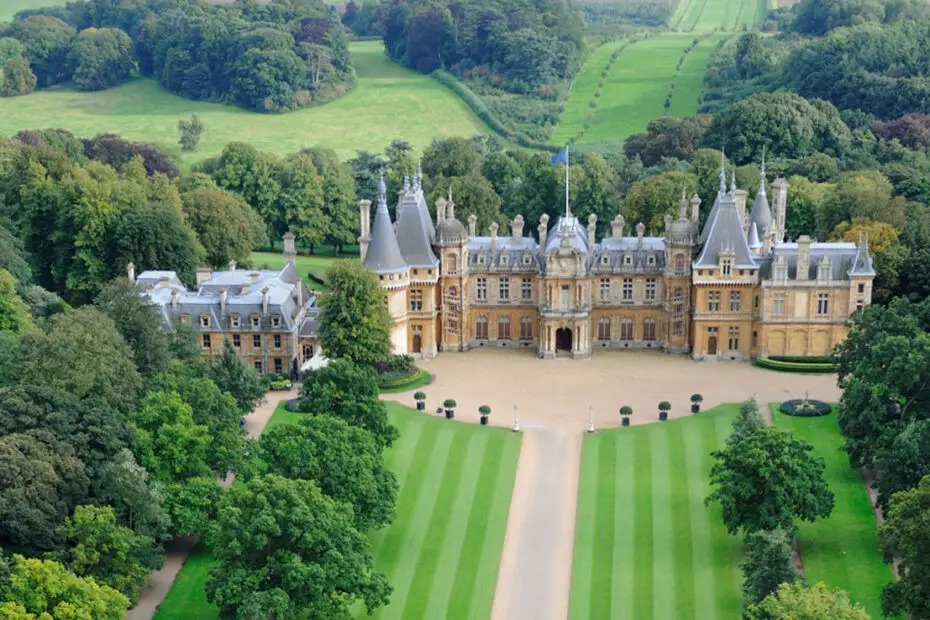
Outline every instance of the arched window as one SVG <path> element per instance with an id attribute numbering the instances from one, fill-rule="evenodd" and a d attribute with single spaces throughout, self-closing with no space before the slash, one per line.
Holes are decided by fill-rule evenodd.
<path id="1" fill-rule="evenodd" d="M 457 257 L 454 253 L 447 254 L 446 263 L 447 267 L 446 272 L 452 274 L 457 273 L 458 269 L 457 264 Z"/>
<path id="2" fill-rule="evenodd" d="M 521 332 L 520 336 L 521 340 L 531 340 L 533 337 L 533 320 L 529 317 L 525 317 L 521 319 Z"/>
<path id="3" fill-rule="evenodd" d="M 675 274 L 682 275 L 686 273 L 685 262 L 684 255 L 680 254 L 676 254 L 675 259 L 674 268 Z"/>
<path id="4" fill-rule="evenodd" d="M 305 362 L 313 357 L 313 346 L 305 343 L 302 347 L 302 355 Z"/>
<path id="5" fill-rule="evenodd" d="M 656 341 L 656 321 L 653 319 L 645 319 L 643 326 L 643 341 Z"/>
<path id="6" fill-rule="evenodd" d="M 511 321 L 509 317 L 502 317 L 498 320 L 497 331 L 499 340 L 507 340 L 511 339 L 511 332 L 510 328 L 511 324 Z"/>
<path id="7" fill-rule="evenodd" d="M 481 340 L 488 340 L 488 318 L 485 316 L 480 316 L 476 318 L 475 329 L 475 335 L 476 339 Z"/>
<path id="8" fill-rule="evenodd" d="M 620 326 L 621 328 L 620 335 L 620 339 L 624 341 L 629 341 L 633 340 L 633 320 L 629 318 L 625 318 L 621 320 Z"/>
<path id="9" fill-rule="evenodd" d="M 597 339 L 601 341 L 609 341 L 611 337 L 610 331 L 611 325 L 610 319 L 607 317 L 603 317 L 598 320 L 597 331 Z"/>

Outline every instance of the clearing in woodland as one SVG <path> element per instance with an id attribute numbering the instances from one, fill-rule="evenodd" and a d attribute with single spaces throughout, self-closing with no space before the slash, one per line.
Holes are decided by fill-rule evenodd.
<path id="1" fill-rule="evenodd" d="M 285 114 L 263 114 L 228 105 L 191 100 L 169 93 L 152 79 L 138 79 L 117 87 L 97 92 L 82 92 L 67 88 L 41 90 L 26 96 L 0 99 L 0 135 L 12 135 L 21 130 L 50 127 L 66 129 L 83 138 L 102 133 L 117 133 L 129 139 L 174 146 L 178 139 L 177 122 L 196 113 L 206 125 L 200 151 L 183 155 L 184 162 L 191 163 L 216 154 L 230 141 L 245 141 L 262 150 L 284 155 L 296 152 L 306 146 L 332 147 L 344 160 L 354 156 L 357 148 L 380 153 L 395 137 L 405 139 L 419 149 L 426 147 L 434 137 L 470 136 L 489 133 L 489 129 L 454 93 L 431 78 L 395 64 L 386 57 L 381 41 L 352 43 L 350 47 L 358 78 L 358 86 L 353 92 L 331 103 Z"/>

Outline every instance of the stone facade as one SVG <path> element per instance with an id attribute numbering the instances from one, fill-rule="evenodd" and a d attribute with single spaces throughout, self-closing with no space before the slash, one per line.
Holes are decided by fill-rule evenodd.
<path id="1" fill-rule="evenodd" d="M 641 222 L 626 236 L 626 220 L 619 212 L 611 223 L 611 236 L 596 240 L 596 216 L 582 224 L 567 207 L 550 231 L 548 215 L 541 218 L 535 237 L 525 234 L 523 216 L 514 217 L 509 236 L 493 224 L 485 237 L 478 235 L 474 215 L 464 224 L 456 218 L 452 196 L 436 201 L 434 225 L 425 202 L 419 169 L 411 183 L 407 181 L 397 203 L 397 222 L 391 223 L 383 179 L 373 225 L 370 221 L 370 201 L 360 201 L 362 263 L 378 275 L 394 324 L 392 339 L 396 353 L 430 358 L 442 351 L 464 351 L 478 347 L 533 348 L 543 359 L 562 355 L 582 359 L 601 349 L 655 348 L 704 360 L 730 360 L 781 355 L 827 355 L 846 335 L 846 322 L 850 314 L 870 303 L 874 270 L 865 239 L 857 243 L 817 243 L 804 236 L 792 243 L 784 242 L 788 183 L 782 178 L 773 182 L 773 206 L 768 203 L 764 180 L 749 213 L 746 192 L 726 183 L 726 171 L 721 167 L 719 191 L 703 228 L 699 229 L 700 198 L 682 196 L 677 219 L 667 215 L 661 236 L 648 236 Z"/>

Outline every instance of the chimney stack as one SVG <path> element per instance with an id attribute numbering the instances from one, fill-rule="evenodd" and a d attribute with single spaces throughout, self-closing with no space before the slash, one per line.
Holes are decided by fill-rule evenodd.
<path id="1" fill-rule="evenodd" d="M 523 237 L 524 224 L 524 220 L 523 216 L 518 214 L 511 222 L 512 232 L 512 237 L 515 242 L 519 242 Z"/>
<path id="2" fill-rule="evenodd" d="M 296 267 L 296 254 L 295 237 L 292 232 L 286 232 L 283 237 L 284 246 L 283 253 L 286 262 Z"/>
<path id="3" fill-rule="evenodd" d="M 177 311 L 179 306 L 179 292 L 177 289 L 173 289 L 171 293 L 171 306 L 173 311 Z"/>
<path id="4" fill-rule="evenodd" d="M 443 222 L 446 218 L 446 207 L 447 203 L 444 197 L 440 197 L 436 202 L 436 224 L 437 226 Z"/>
<path id="5" fill-rule="evenodd" d="M 249 275 L 252 283 L 257 283 L 260 279 L 260 273 L 257 271 L 251 271 Z"/>
<path id="6" fill-rule="evenodd" d="M 212 277 L 212 272 L 210 268 L 196 268 L 196 285 L 199 287 L 205 282 L 210 280 Z"/>
<path id="7" fill-rule="evenodd" d="M 476 229 L 477 217 L 474 213 L 468 216 L 468 229 L 470 237 L 476 237 Z"/>
<path id="8" fill-rule="evenodd" d="M 269 306 L 269 287 L 265 286 L 262 290 L 262 312 L 264 316 L 268 316 Z"/>
<path id="9" fill-rule="evenodd" d="M 491 248 L 491 253 L 492 259 L 496 253 L 497 245 L 497 233 L 500 225 L 496 222 L 492 222 L 490 226 Z"/>
<path id="10" fill-rule="evenodd" d="M 691 218 L 696 225 L 699 221 L 699 211 L 701 203 L 700 197 L 695 193 L 691 199 Z"/>
<path id="11" fill-rule="evenodd" d="M 545 212 L 540 218 L 540 222 L 538 226 L 539 244 L 542 249 L 545 250 L 546 243 L 547 239 L 547 232 L 549 217 Z"/>
<path id="12" fill-rule="evenodd" d="M 787 194 L 789 185 L 784 178 L 778 178 L 771 185 L 773 192 L 773 205 L 774 209 L 773 218 L 773 224 L 772 228 L 775 229 L 775 244 L 784 241 L 785 229 Z"/>
<path id="13" fill-rule="evenodd" d="M 455 215 L 454 210 L 455 204 L 452 199 L 452 188 L 450 184 L 448 193 L 448 197 L 446 207 L 446 220 L 455 220 Z"/>
<path id="14" fill-rule="evenodd" d="M 636 225 L 637 239 L 637 248 L 640 252 L 643 248 L 643 242 L 645 230 L 645 225 L 641 222 Z"/>
<path id="15" fill-rule="evenodd" d="M 127 265 L 126 270 L 127 268 L 127 276 L 130 281 L 134 284 L 136 279 L 135 276 L 135 265 L 131 260 Z"/>
<path id="16" fill-rule="evenodd" d="M 235 271 L 237 266 L 237 264 L 235 260 L 230 260 L 228 264 L 228 270 L 231 271 Z"/>
<path id="17" fill-rule="evenodd" d="M 748 233 L 747 222 L 748 224 L 747 201 L 748 193 L 744 190 L 735 190 L 734 196 L 741 224 L 744 230 L 744 233 Z"/>
<path id="18" fill-rule="evenodd" d="M 798 246 L 797 269 L 796 280 L 809 280 L 811 238 L 807 235 L 803 235 L 799 237 L 797 242 Z"/>
<path id="19" fill-rule="evenodd" d="M 228 292 L 226 288 L 220 289 L 220 295 L 221 317 L 225 316 L 228 296 Z"/>
<path id="20" fill-rule="evenodd" d="M 589 252 L 593 252 L 594 250 L 596 239 L 596 229 L 597 215 L 592 213 L 588 218 L 587 232 L 588 250 Z"/>
<path id="21" fill-rule="evenodd" d="M 611 224 L 612 233 L 612 237 L 617 238 L 621 238 L 623 235 L 625 224 L 625 219 L 619 212 L 612 221 Z"/>
<path id="22" fill-rule="evenodd" d="M 358 240 L 360 248 L 360 260 L 364 263 L 370 241 L 370 213 L 371 201 L 363 199 L 359 201 L 360 233 Z"/>

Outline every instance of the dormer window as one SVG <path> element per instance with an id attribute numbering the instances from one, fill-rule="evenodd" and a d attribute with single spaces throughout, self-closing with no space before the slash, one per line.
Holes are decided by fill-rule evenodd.
<path id="1" fill-rule="evenodd" d="M 181 314 L 180 321 L 183 323 L 188 324 L 191 322 L 191 318 L 190 314 Z"/>
<path id="2" fill-rule="evenodd" d="M 607 266 L 605 265 L 609 265 L 609 254 L 606 252 L 602 255 L 601 260 L 601 264 Z"/>
<path id="3" fill-rule="evenodd" d="M 775 265 L 774 276 L 776 280 L 786 280 L 788 271 L 787 266 L 783 263 Z"/>
<path id="4" fill-rule="evenodd" d="M 509 257 L 507 253 L 505 252 L 506 253 L 502 253 L 500 259 L 501 265 L 508 265 L 509 261 Z"/>
<path id="5" fill-rule="evenodd" d="M 633 263 L 633 259 L 632 255 L 629 254 L 625 254 L 623 258 L 623 262 L 624 266 L 631 266 Z"/>
<path id="6" fill-rule="evenodd" d="M 235 328 L 239 328 L 241 324 L 241 320 L 240 315 L 236 314 L 232 314 L 230 317 L 230 327 Z"/>
<path id="7" fill-rule="evenodd" d="M 656 262 L 655 257 L 654 255 L 650 254 L 647 258 L 647 264 L 651 266 L 654 266 Z"/>
<path id="8" fill-rule="evenodd" d="M 272 327 L 277 328 L 281 326 L 281 319 L 280 315 L 274 315 L 271 319 L 271 323 Z"/>
<path id="9" fill-rule="evenodd" d="M 732 259 L 728 258 L 721 259 L 721 270 L 723 275 L 728 276 L 732 275 Z"/>
<path id="10" fill-rule="evenodd" d="M 482 266 L 485 262 L 485 256 L 484 252 L 480 252 L 477 257 L 477 263 Z"/>
<path id="11" fill-rule="evenodd" d="M 825 257 L 818 266 L 818 280 L 830 280 L 831 274 L 831 265 L 828 258 Z"/>
<path id="12" fill-rule="evenodd" d="M 258 314 L 252 314 L 250 317 L 250 324 L 252 328 L 258 328 L 260 325 L 260 318 Z"/>
<path id="13" fill-rule="evenodd" d="M 530 265 L 532 260 L 532 258 L 530 254 L 529 253 L 525 253 L 523 257 L 523 264 L 526 265 Z"/>
<path id="14" fill-rule="evenodd" d="M 211 325 L 211 319 L 209 315 L 202 315 L 201 314 L 199 323 L 201 328 L 209 328 Z"/>

